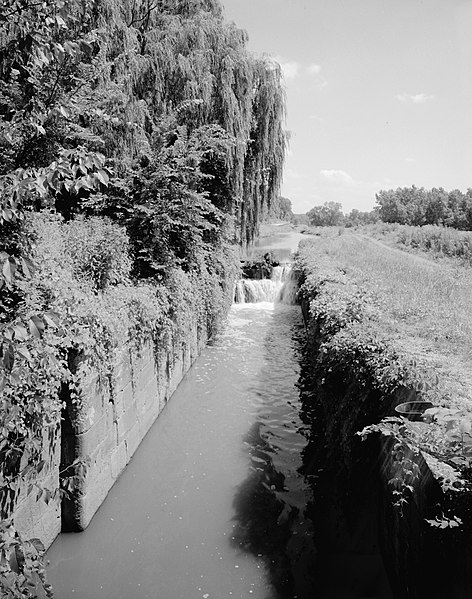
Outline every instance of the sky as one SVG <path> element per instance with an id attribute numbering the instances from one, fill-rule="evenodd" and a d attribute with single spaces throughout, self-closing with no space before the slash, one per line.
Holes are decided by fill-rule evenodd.
<path id="1" fill-rule="evenodd" d="M 468 190 L 472 182 L 472 0 L 222 0 L 226 19 L 249 33 L 249 49 L 256 54 L 268 54 L 282 65 L 287 101 L 287 129 L 291 135 L 285 165 L 282 195 L 290 199 L 294 213 L 305 213 L 314 206 L 333 201 L 341 203 L 345 213 L 355 208 L 364 211 L 374 208 L 376 191 L 406 186 Z"/>

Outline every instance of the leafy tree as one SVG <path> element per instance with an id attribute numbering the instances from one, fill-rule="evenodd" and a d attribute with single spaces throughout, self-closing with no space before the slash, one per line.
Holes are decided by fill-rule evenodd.
<path id="1" fill-rule="evenodd" d="M 376 196 L 376 200 L 379 205 L 379 217 L 385 222 L 396 222 L 402 224 L 420 225 L 425 223 L 425 215 L 427 200 L 426 191 L 422 188 L 417 188 L 413 186 L 410 188 L 397 188 L 396 190 L 380 191 Z"/>
<path id="2" fill-rule="evenodd" d="M 307 213 L 308 221 L 311 226 L 338 226 L 342 224 L 344 219 L 344 216 L 342 212 L 342 205 L 339 203 L 330 201 L 325 203 L 322 205 L 316 206 Z"/>
<path id="3" fill-rule="evenodd" d="M 272 204 L 269 213 L 268 217 L 282 220 L 291 222 L 293 217 L 292 206 L 290 199 L 280 196 Z"/>
<path id="4" fill-rule="evenodd" d="M 414 186 L 410 188 L 399 188 L 395 190 L 381 191 L 376 195 L 379 215 L 384 222 L 395 222 L 415 226 L 428 224 L 449 226 L 461 230 L 470 230 L 472 226 L 472 207 L 471 200 L 472 196 L 469 191 L 465 194 L 458 189 L 447 192 L 442 188 L 434 188 L 428 191 Z"/>
<path id="5" fill-rule="evenodd" d="M 425 215 L 425 220 L 427 224 L 443 225 L 450 221 L 451 213 L 448 203 L 448 195 L 443 188 L 434 188 L 427 193 Z"/>

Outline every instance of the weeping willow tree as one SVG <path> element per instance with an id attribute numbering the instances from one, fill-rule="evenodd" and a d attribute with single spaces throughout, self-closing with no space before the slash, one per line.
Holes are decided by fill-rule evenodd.
<path id="1" fill-rule="evenodd" d="M 227 133 L 228 140 L 225 156 L 215 155 L 201 166 L 205 173 L 213 179 L 213 184 L 206 187 L 213 203 L 234 217 L 236 238 L 243 243 L 250 242 L 256 234 L 262 214 L 279 195 L 285 145 L 284 122 L 284 97 L 279 66 L 271 60 L 254 56 L 247 49 L 247 35 L 233 24 L 224 23 L 221 6 L 218 0 L 153 0 L 96 0 L 93 26 L 100 32 L 100 48 L 95 59 L 95 77 L 81 91 L 82 103 L 91 107 L 81 118 L 88 131 L 103 140 L 105 153 L 114 159 L 117 172 L 122 174 L 130 165 L 150 158 L 158 138 L 165 128 L 185 127 L 189 133 L 203 126 L 217 124 Z"/>

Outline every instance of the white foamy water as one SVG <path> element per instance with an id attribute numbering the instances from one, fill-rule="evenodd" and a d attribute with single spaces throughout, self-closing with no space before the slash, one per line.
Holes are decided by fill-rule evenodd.
<path id="1" fill-rule="evenodd" d="M 298 287 L 296 273 L 293 271 L 291 263 L 285 263 L 273 268 L 270 279 L 240 279 L 235 283 L 234 302 L 239 303 L 276 302 L 278 303 L 295 304 Z"/>

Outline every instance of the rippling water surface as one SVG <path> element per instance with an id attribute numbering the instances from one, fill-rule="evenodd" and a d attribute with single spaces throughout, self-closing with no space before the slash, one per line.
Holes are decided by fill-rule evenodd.
<path id="1" fill-rule="evenodd" d="M 303 329 L 299 307 L 268 303 L 233 305 L 225 330 L 212 346 L 207 347 L 183 381 L 85 532 L 61 535 L 49 552 L 49 577 L 59 599 L 191 599 L 195 598 L 212 599 L 272 599 L 309 597 L 310 580 L 307 574 L 312 553 L 310 529 L 303 515 L 310 492 L 298 470 L 301 465 L 300 453 L 305 444 L 305 436 L 299 416 L 298 395 L 295 385 L 298 377 L 297 338 Z"/>

